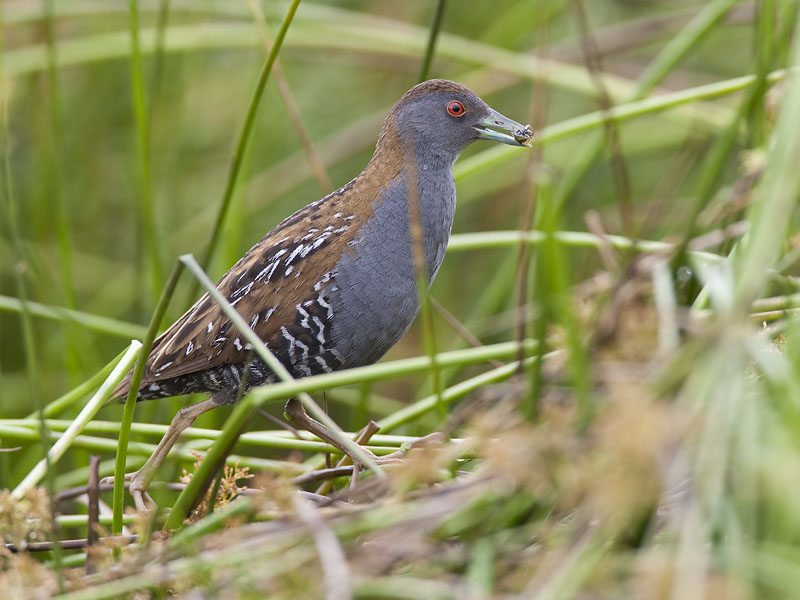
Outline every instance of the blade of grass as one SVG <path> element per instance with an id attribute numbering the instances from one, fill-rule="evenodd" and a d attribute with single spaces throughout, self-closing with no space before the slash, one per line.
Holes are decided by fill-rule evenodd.
<path id="1" fill-rule="evenodd" d="M 595 408 L 591 401 L 591 367 L 588 354 L 572 304 L 570 296 L 571 276 L 570 267 L 564 255 L 564 250 L 555 239 L 556 229 L 560 219 L 561 207 L 554 201 L 554 196 L 547 196 L 547 202 L 542 202 L 538 212 L 540 224 L 545 233 L 539 256 L 537 285 L 541 290 L 541 296 L 545 310 L 564 328 L 566 346 L 568 353 L 568 371 L 573 383 L 578 407 L 578 426 L 583 429 L 594 415 Z"/>
<path id="2" fill-rule="evenodd" d="M 428 39 L 419 74 L 417 81 L 420 82 L 427 80 L 428 78 L 438 36 L 441 26 L 446 5 L 446 0 L 437 0 L 432 23 L 429 30 Z"/>
<path id="3" fill-rule="evenodd" d="M 739 0 L 714 0 L 692 19 L 661 51 L 640 76 L 628 97 L 632 101 L 640 100 L 646 97 L 694 47 L 707 37 L 728 11 Z M 584 147 L 570 168 L 569 175 L 556 190 L 555 201 L 557 206 L 561 207 L 576 188 L 604 148 L 606 138 L 596 137 Z"/>
<path id="4" fill-rule="evenodd" d="M 119 434 L 114 475 L 114 488 L 112 509 L 114 516 L 112 530 L 112 535 L 119 535 L 122 530 L 123 500 L 124 492 L 124 479 L 130 429 L 139 389 L 139 385 L 155 338 L 182 270 L 182 263 L 176 261 L 151 318 L 150 323 L 142 344 L 143 348 L 139 355 L 134 368 L 129 388 L 125 402 Z"/>
<path id="5" fill-rule="evenodd" d="M 277 435 L 281 432 L 250 432 L 242 435 L 240 441 L 254 447 L 315 452 L 329 452 L 340 455 L 340 451 L 317 439 L 301 440 L 287 436 Z M 185 437 L 193 441 L 187 443 L 185 448 L 171 451 L 170 456 L 176 456 L 182 460 L 195 462 L 198 458 L 189 451 L 205 449 L 222 435 L 220 430 L 189 428 Z M 32 439 L 40 430 L 39 423 L 28 420 L 15 420 L 0 420 L 0 431 L 10 439 L 25 441 Z M 383 436 L 378 443 L 362 446 L 380 455 L 397 451 L 402 444 L 419 439 L 413 436 Z M 80 447 L 92 450 L 106 451 L 116 449 L 117 445 L 114 440 L 86 435 L 73 437 Z M 167 426 L 147 424 L 131 424 L 130 433 L 163 436 Z M 104 433 L 119 433 L 122 425 L 108 422 L 91 422 L 82 430 Z M 135 445 L 130 441 L 130 447 L 135 449 L 137 455 L 145 455 L 152 452 L 156 445 L 148 443 L 140 443 Z M 280 463 L 284 469 L 293 470 L 297 464 L 286 461 L 267 461 L 275 464 Z M 59 433 L 55 430 L 49 430 L 48 439 L 58 441 L 63 438 L 63 433 Z M 54 422 L 59 430 L 67 429 L 71 421 L 65 429 L 63 420 Z M 255 457 L 245 457 L 246 465 L 262 459 Z M 304 472 L 305 468 L 301 466 L 300 471 Z"/>
<path id="6" fill-rule="evenodd" d="M 165 55 L 165 45 L 166 33 L 168 28 L 170 11 L 170 0 L 159 0 L 159 5 L 153 53 L 153 65 L 150 83 L 150 100 L 148 106 L 147 119 L 148 129 L 148 139 L 150 139 L 152 132 L 154 108 L 157 104 L 160 93 L 162 80 Z"/>
<path id="7" fill-rule="evenodd" d="M 324 193 L 328 194 L 333 191 L 333 185 L 327 173 L 323 162 L 314 147 L 309 134 L 301 116 L 299 108 L 283 72 L 280 60 L 276 59 L 273 68 L 273 72 L 276 85 L 292 125 L 301 142 L 302 147 L 312 172 Z M 261 5 L 257 0 L 248 0 L 249 6 L 257 25 L 266 50 L 268 54 L 272 47 L 273 43 Z"/>
<path id="8" fill-rule="evenodd" d="M 303 465 L 289 461 L 280 461 L 240 455 L 229 455 L 225 464 L 232 465 L 238 464 L 256 467 L 272 472 L 301 474 L 307 472 L 308 468 Z M 282 440 L 278 439 L 258 444 L 278 448 L 316 452 L 330 452 L 335 454 L 340 452 L 324 443 L 312 440 L 304 441 L 289 439 Z M 77 435 L 70 446 L 94 452 L 113 452 L 118 448 L 118 444 L 114 439 L 84 435 Z M 9 425 L 0 420 L 0 435 L 9 440 L 28 441 L 37 441 L 41 438 L 39 425 L 31 428 Z M 169 455 L 188 464 L 196 463 L 197 457 L 192 450 L 203 451 L 213 443 L 212 439 L 198 438 L 180 448 L 173 449 Z M 156 444 L 136 442 L 128 442 L 128 458 L 132 455 L 143 458 L 141 462 L 128 459 L 127 463 L 143 464 L 145 458 L 151 455 L 156 448 Z M 379 454 L 389 454 L 398 448 L 389 446 L 366 446 Z M 77 470 L 83 478 L 76 482 L 71 474 L 67 477 L 71 483 L 85 483 L 88 473 L 88 468 Z M 49 430 L 47 439 L 53 442 L 57 441 L 61 435 Z"/>
<path id="9" fill-rule="evenodd" d="M 522 183 L 523 195 L 518 226 L 521 231 L 528 232 L 534 227 L 540 202 L 546 196 L 550 194 L 551 178 L 544 166 L 544 145 L 535 145 L 526 158 Z M 521 240 L 517 251 L 516 264 L 516 271 L 513 278 L 503 287 L 516 287 L 516 309 L 520 315 L 524 315 L 528 304 L 528 297 L 531 290 L 532 272 L 532 247 Z M 529 118 L 533 131 L 539 131 L 546 126 L 549 104 L 549 95 L 547 89 L 547 73 L 533 80 L 530 89 Z M 536 28 L 537 42 L 537 55 L 546 59 L 550 54 L 549 19 L 543 19 Z M 532 418 L 534 414 L 534 387 L 520 401 L 519 407 L 524 417 Z M 516 330 L 516 338 L 519 342 L 528 337 L 528 320 L 520 317 Z M 544 6 L 545 14 L 550 10 L 550 3 L 546 2 Z M 540 354 L 544 351 L 541 340 L 538 350 Z M 536 364 L 534 372 L 541 368 L 541 363 Z"/>
<path id="10" fill-rule="evenodd" d="M 293 449 L 311 448 L 318 451 L 321 447 L 317 444 L 312 446 L 296 446 L 295 443 L 305 441 L 297 439 L 292 431 L 279 429 L 273 430 L 245 432 L 240 437 L 240 442 L 254 446 L 271 447 Z M 398 446 L 419 440 L 418 436 L 376 434 L 369 439 L 371 446 Z M 162 438 L 169 426 L 155 423 L 132 423 L 130 432 L 139 435 Z M 118 435 L 121 426 L 119 422 L 92 420 L 83 428 L 83 432 L 106 433 Z M 213 429 L 190 427 L 185 430 L 183 437 L 190 439 L 212 440 L 219 436 L 220 430 Z M 24 427 L 38 430 L 40 423 L 36 418 L 27 418 L 23 419 L 0 419 L 0 424 L 15 427 Z M 54 432 L 63 432 L 70 426 L 73 421 L 62 419 L 46 419 L 46 425 Z M 309 432 L 310 441 L 317 442 L 318 438 Z M 349 436 L 355 436 L 357 432 L 344 432 Z M 288 446 L 283 442 L 290 442 Z"/>
<path id="11" fill-rule="evenodd" d="M 665 261 L 659 260 L 655 266 L 652 273 L 653 296 L 658 319 L 658 329 L 659 351 L 665 355 L 676 350 L 680 344 L 680 333 L 677 316 L 677 304 L 674 291 L 674 281 Z"/>
<path id="12" fill-rule="evenodd" d="M 386 432 L 391 431 L 402 425 L 412 421 L 435 409 L 439 401 L 450 403 L 463 396 L 490 383 L 495 383 L 509 378 L 520 371 L 520 365 L 517 361 L 513 363 L 496 368 L 447 388 L 439 395 L 433 395 L 418 401 L 378 422 L 381 431 Z M 538 361 L 539 357 L 535 356 L 522 360 L 522 369 L 524 370 L 533 366 Z M 555 356 L 557 352 L 542 355 L 542 361 Z M 517 358 L 517 352 L 513 357 Z"/>
<path id="13" fill-rule="evenodd" d="M 262 69 L 248 105 L 244 121 L 240 131 L 228 173 L 222 199 L 212 233 L 205 252 L 200 263 L 203 271 L 207 271 L 219 240 L 236 186 L 241 165 L 251 134 L 257 111 L 265 86 L 299 4 L 301 0 L 292 0 L 276 36 Z M 193 284 L 191 290 L 190 297 L 195 297 L 197 285 Z"/>
<path id="14" fill-rule="evenodd" d="M 764 22 L 769 23 L 769 19 L 762 18 L 757 29 L 757 42 L 755 65 L 755 82 L 747 90 L 727 128 L 715 142 L 699 170 L 698 181 L 681 246 L 676 253 L 673 262 L 674 269 L 680 268 L 689 242 L 697 233 L 698 218 L 714 197 L 736 140 L 740 138 L 743 124 L 747 124 L 749 129 L 758 139 L 757 143 L 762 144 L 764 112 L 763 99 L 769 86 L 769 70 L 777 57 L 777 47 L 772 41 L 774 37 L 790 40 L 792 33 L 790 27 L 776 34 L 772 26 L 766 32 Z M 693 302 L 693 309 L 702 308 L 707 298 L 706 293 L 702 289 Z M 691 293 L 696 291 L 695 286 L 691 286 L 686 292 Z M 758 13 L 764 13 L 765 6 Z M 762 126 L 753 125 L 762 122 Z"/>
<path id="15" fill-rule="evenodd" d="M 600 236 L 586 231 L 552 231 L 551 237 L 558 243 L 569 247 L 582 248 L 596 248 L 606 244 L 621 250 L 635 249 L 644 253 L 668 253 L 676 248 L 675 244 L 659 241 L 635 239 L 617 235 L 606 235 Z M 495 248 L 512 247 L 519 244 L 521 240 L 533 245 L 539 245 L 546 241 L 548 234 L 542 231 L 533 230 L 527 233 L 516 230 L 509 231 L 495 231 L 455 234 L 451 237 L 448 250 L 455 252 Z M 689 254 L 697 260 L 717 264 L 725 261 L 726 257 L 705 251 L 691 250 Z"/>
<path id="16" fill-rule="evenodd" d="M 695 15 L 688 24 L 675 35 L 670 40 L 639 76 L 637 86 L 637 97 L 642 98 L 650 93 L 698 44 L 702 42 L 721 21 L 729 11 L 739 0 L 714 0 L 705 4 L 702 10 Z"/>
<path id="17" fill-rule="evenodd" d="M 56 307 L 30 301 L 24 303 L 19 299 L 6 296 L 0 296 L 0 311 L 22 313 L 25 309 L 32 316 L 63 322 L 72 322 L 98 332 L 105 333 L 116 337 L 129 338 L 139 338 L 143 336 L 146 330 L 143 326 L 103 316 L 60 307 Z"/>
<path id="18" fill-rule="evenodd" d="M 54 35 L 54 0 L 46 0 L 44 4 L 44 33 L 47 52 L 47 87 L 50 124 L 48 138 L 49 153 L 48 170 L 49 176 L 48 193 L 55 203 L 55 216 L 64 304 L 71 309 L 76 308 L 76 300 L 73 267 L 73 240 L 70 224 L 70 216 L 67 199 L 65 197 L 65 183 L 63 163 L 64 133 L 56 42 Z M 78 378 L 80 363 L 80 338 L 78 332 L 69 325 L 63 333 L 68 351 L 67 356 L 67 364 L 74 382 Z"/>
<path id="19" fill-rule="evenodd" d="M 139 189 L 138 204 L 141 232 L 143 237 L 146 260 L 147 285 L 145 289 L 149 289 L 153 302 L 157 299 L 162 286 L 163 277 L 161 263 L 157 227 L 154 210 L 152 192 L 148 110 L 144 94 L 144 86 L 142 73 L 140 43 L 138 0 L 129 0 L 130 61 L 132 105 L 135 117 L 136 135 L 136 152 L 139 175 Z"/>
<path id="20" fill-rule="evenodd" d="M 11 498 L 20 499 L 33 485 L 34 487 L 52 466 L 59 461 L 70 446 L 72 442 L 102 406 L 118 383 L 129 369 L 138 354 L 142 344 L 134 339 L 120 360 L 100 387 L 65 431 L 47 452 L 47 456 L 39 461 L 29 473 L 11 493 Z"/>
<path id="21" fill-rule="evenodd" d="M 59 515 L 57 518 L 59 525 L 63 527 L 81 527 L 85 528 L 87 524 L 87 515 L 83 514 L 76 514 L 72 515 Z M 98 522 L 102 525 L 108 526 L 111 525 L 111 515 L 102 515 L 98 517 Z M 133 525 L 135 517 L 131 515 L 126 515 L 124 519 L 124 525 Z"/>
<path id="22" fill-rule="evenodd" d="M 544 260 L 540 252 L 534 255 L 530 265 L 526 265 L 526 272 L 530 287 L 530 295 L 532 302 L 538 303 L 538 309 L 533 317 L 532 334 L 537 343 L 537 360 L 532 367 L 528 380 L 528 387 L 526 393 L 520 400 L 519 409 L 523 417 L 532 422 L 536 421 L 540 413 L 539 403 L 543 378 L 542 373 L 544 366 L 543 357 L 547 347 L 547 330 L 549 323 L 550 304 L 547 297 L 546 287 L 538 282 L 543 278 L 541 267 Z M 545 173 L 536 181 L 537 207 L 541 211 L 540 205 L 552 205 L 553 191 L 553 182 L 551 177 Z M 518 317 L 520 322 L 519 328 L 523 329 L 526 323 L 525 312 L 520 312 Z M 527 306 L 520 301 L 517 307 L 519 311 L 525 311 Z M 540 220 L 535 211 L 531 211 L 530 215 L 532 219 Z M 533 225 L 532 221 L 527 233 Z"/>
<path id="23" fill-rule="evenodd" d="M 764 177 L 756 193 L 756 198 L 748 212 L 748 219 L 753 225 L 743 240 L 743 250 L 737 263 L 735 300 L 738 308 L 742 311 L 756 299 L 766 281 L 768 269 L 775 264 L 786 235 L 786 229 L 796 205 L 797 194 L 800 187 L 800 139 L 797 134 L 800 129 L 800 78 L 794 77 L 788 80 L 788 86 L 769 146 Z M 795 37 L 791 61 L 794 66 L 800 66 L 800 39 Z M 800 16 L 794 30 L 800 31 Z"/>

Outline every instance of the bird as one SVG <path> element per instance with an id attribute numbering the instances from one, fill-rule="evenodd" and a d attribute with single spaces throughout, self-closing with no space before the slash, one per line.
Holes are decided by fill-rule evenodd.
<path id="1" fill-rule="evenodd" d="M 279 223 L 224 274 L 215 286 L 294 377 L 304 377 L 370 364 L 381 358 L 406 333 L 419 310 L 418 282 L 431 285 L 443 261 L 456 208 L 456 190 L 452 167 L 463 149 L 476 140 L 490 140 L 514 146 L 530 146 L 531 129 L 498 113 L 465 85 L 442 79 L 431 79 L 415 85 L 398 100 L 383 123 L 372 158 L 362 172 L 338 190 L 303 207 Z M 198 416 L 215 407 L 230 404 L 253 387 L 274 383 L 278 379 L 207 293 L 152 343 L 137 395 L 137 401 L 197 393 L 213 394 L 207 399 L 179 410 L 160 443 L 143 467 L 127 476 L 137 508 L 145 509 L 146 489 L 177 438 Z M 132 381 L 129 373 L 113 391 L 112 399 L 125 398 Z M 412 240 L 422 247 L 416 252 Z"/>

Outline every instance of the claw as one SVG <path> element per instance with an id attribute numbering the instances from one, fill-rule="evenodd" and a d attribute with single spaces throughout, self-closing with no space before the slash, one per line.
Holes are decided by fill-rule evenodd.
<path id="1" fill-rule="evenodd" d="M 99 484 L 106 485 L 114 484 L 115 476 L 111 475 L 100 479 Z M 126 473 L 124 476 L 124 481 L 131 481 L 133 477 L 137 472 L 133 472 L 131 473 Z"/>
<path id="2" fill-rule="evenodd" d="M 140 469 L 139 471 L 124 474 L 124 481 L 129 483 L 125 487 L 129 490 L 134 500 L 136 508 L 140 511 L 149 512 L 157 508 L 157 505 L 147 491 L 147 485 L 144 474 Z M 114 476 L 109 476 L 100 480 L 100 484 L 114 484 Z"/>
<path id="3" fill-rule="evenodd" d="M 147 513 L 157 510 L 158 506 L 146 490 L 135 489 L 131 491 L 137 510 Z"/>
<path id="4" fill-rule="evenodd" d="M 392 453 L 378 458 L 377 461 L 379 465 L 394 464 L 400 463 L 408 452 L 410 450 L 430 443 L 435 444 L 440 444 L 444 442 L 445 438 L 444 434 L 440 432 L 434 432 L 414 441 L 406 447 Z"/>
<path id="5" fill-rule="evenodd" d="M 400 453 L 392 453 L 391 455 L 387 455 L 380 457 L 375 461 L 378 466 L 383 466 L 393 464 L 398 464 L 403 462 L 403 459 L 399 456 L 394 455 Z"/>

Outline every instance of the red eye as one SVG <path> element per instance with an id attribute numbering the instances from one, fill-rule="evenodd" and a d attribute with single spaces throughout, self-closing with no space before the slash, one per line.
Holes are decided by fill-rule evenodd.
<path id="1" fill-rule="evenodd" d="M 466 111 L 465 107 L 461 102 L 454 100 L 447 103 L 447 111 L 451 116 L 456 117 L 460 117 L 464 115 Z"/>

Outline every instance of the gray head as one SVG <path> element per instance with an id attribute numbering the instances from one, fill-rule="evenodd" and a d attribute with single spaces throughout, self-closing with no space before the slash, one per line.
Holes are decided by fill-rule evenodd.
<path id="1" fill-rule="evenodd" d="M 532 134 L 529 127 L 507 118 L 491 108 L 476 94 L 466 87 L 448 80 L 436 79 L 423 82 L 410 89 L 396 104 L 387 120 L 387 126 L 393 120 L 396 124 L 398 134 L 406 146 L 411 141 L 416 154 L 427 156 L 435 155 L 453 162 L 462 150 L 474 140 L 487 139 L 517 146 L 527 146 Z"/>

